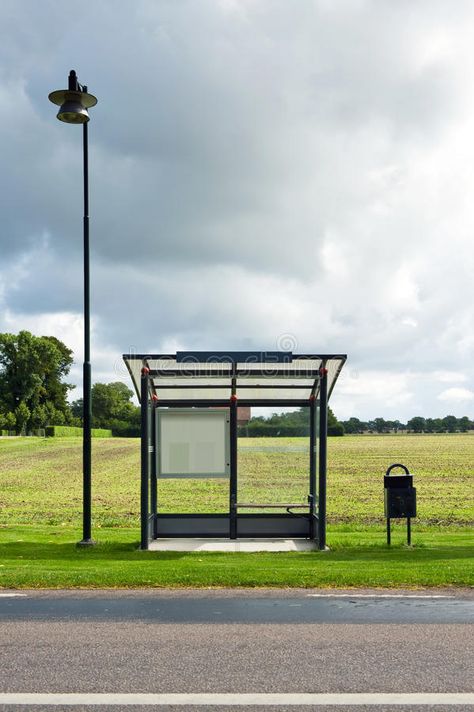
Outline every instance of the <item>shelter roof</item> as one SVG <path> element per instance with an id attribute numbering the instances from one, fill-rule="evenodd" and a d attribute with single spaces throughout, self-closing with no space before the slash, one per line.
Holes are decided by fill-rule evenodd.
<path id="1" fill-rule="evenodd" d="M 319 398 L 321 369 L 326 369 L 328 377 L 328 397 L 332 391 L 347 357 L 341 354 L 296 354 L 281 351 L 267 352 L 248 351 L 235 352 L 231 351 L 219 352 L 185 351 L 174 354 L 125 354 L 123 357 L 132 379 L 139 399 L 142 367 L 149 368 L 151 395 L 157 397 L 160 406 L 227 405 L 233 393 L 237 398 L 239 405 L 270 406 L 305 406 L 311 397 Z"/>

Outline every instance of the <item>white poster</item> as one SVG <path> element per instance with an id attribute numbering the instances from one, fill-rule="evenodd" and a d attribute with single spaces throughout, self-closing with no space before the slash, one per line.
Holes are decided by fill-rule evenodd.
<path id="1" fill-rule="evenodd" d="M 229 450 L 230 452 L 229 409 L 189 409 L 176 408 L 157 411 L 157 441 L 158 459 L 157 476 L 163 478 L 188 478 L 229 477 L 230 467 Z"/>

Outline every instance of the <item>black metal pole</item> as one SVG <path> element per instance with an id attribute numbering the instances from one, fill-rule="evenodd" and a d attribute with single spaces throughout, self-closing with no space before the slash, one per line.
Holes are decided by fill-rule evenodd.
<path id="1" fill-rule="evenodd" d="M 310 462 L 309 485 L 310 511 L 310 525 L 309 529 L 310 533 L 310 539 L 313 540 L 317 538 L 316 496 L 317 492 L 316 491 L 316 400 L 313 394 L 310 398 L 309 408 L 310 410 L 310 438 L 309 442 L 310 448 Z"/>
<path id="2" fill-rule="evenodd" d="M 149 371 L 147 367 L 143 367 L 141 375 L 141 487 L 140 491 L 141 511 L 141 515 L 140 519 L 141 525 L 141 549 L 145 550 L 148 549 L 149 537 L 149 526 L 148 522 L 149 512 L 149 405 L 148 401 L 149 381 Z"/>
<path id="3" fill-rule="evenodd" d="M 326 491 L 327 469 L 327 416 L 328 412 L 327 379 L 327 371 L 324 365 L 321 369 L 320 384 L 320 412 L 319 465 L 318 509 L 319 521 L 319 549 L 324 550 L 326 546 Z"/>
<path id="4" fill-rule="evenodd" d="M 84 271 L 84 352 L 83 375 L 83 537 L 78 545 L 89 546 L 95 543 L 91 537 L 91 422 L 92 418 L 91 407 L 91 374 L 90 351 L 90 281 L 89 226 L 89 197 L 88 174 L 88 125 L 86 121 L 83 125 L 83 164 L 84 198 L 83 235 Z"/>
<path id="5" fill-rule="evenodd" d="M 390 546 L 391 544 L 391 532 L 390 519 L 391 518 L 387 517 L 387 523 L 386 527 L 387 537 L 387 545 Z"/>
<path id="6" fill-rule="evenodd" d="M 411 543 L 411 519 L 409 516 L 407 519 L 407 543 L 410 547 Z"/>

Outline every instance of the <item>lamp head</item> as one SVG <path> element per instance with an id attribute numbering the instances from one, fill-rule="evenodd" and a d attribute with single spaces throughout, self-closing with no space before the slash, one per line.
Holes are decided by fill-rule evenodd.
<path id="1" fill-rule="evenodd" d="M 76 73 L 72 70 L 69 76 L 69 88 L 66 90 L 58 90 L 49 94 L 50 101 L 60 107 L 56 117 L 63 122 L 74 124 L 83 124 L 89 121 L 88 108 L 97 105 L 97 98 L 91 94 L 87 93 L 87 87 L 83 87 L 77 81 Z"/>

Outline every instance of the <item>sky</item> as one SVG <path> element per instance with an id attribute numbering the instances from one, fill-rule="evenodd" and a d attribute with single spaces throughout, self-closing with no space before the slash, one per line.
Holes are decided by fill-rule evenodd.
<path id="1" fill-rule="evenodd" d="M 130 381 L 120 356 L 125 352 L 156 353 L 180 350 L 291 350 L 295 353 L 347 353 L 348 360 L 330 401 L 337 418 L 399 418 L 474 415 L 474 4 L 469 0 L 153 0 L 2 0 L 0 7 L 0 125 L 1 185 L 0 331 L 55 335 L 75 351 L 73 399 L 81 396 L 83 327 L 82 246 L 82 128 L 57 121 L 48 93 L 66 87 L 70 68 L 98 99 L 89 124 L 92 345 L 93 381 Z"/>

